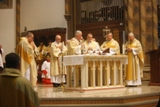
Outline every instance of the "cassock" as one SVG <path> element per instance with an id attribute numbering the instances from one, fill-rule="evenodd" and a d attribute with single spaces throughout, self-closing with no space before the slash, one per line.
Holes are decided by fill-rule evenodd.
<path id="1" fill-rule="evenodd" d="M 39 54 L 38 59 L 40 60 L 44 60 L 45 58 L 45 54 L 46 46 L 44 44 L 43 46 L 39 46 L 38 48 Z"/>
<path id="2" fill-rule="evenodd" d="M 58 84 L 62 82 L 65 82 L 65 75 L 63 74 L 66 74 L 63 68 L 63 73 L 62 71 L 61 64 L 59 60 L 59 56 L 62 52 L 64 56 L 65 55 L 67 54 L 67 50 L 66 46 L 62 43 L 57 43 L 56 41 L 52 43 L 51 46 L 51 51 L 50 49 L 51 54 L 50 52 L 51 57 L 50 62 L 51 60 L 50 64 L 50 68 L 51 80 L 52 83 L 58 83 Z M 63 51 L 62 51 L 58 48 L 57 47 L 61 46 L 62 44 Z"/>
<path id="3" fill-rule="evenodd" d="M 47 83 L 47 84 L 51 83 L 50 78 L 51 78 L 50 75 L 50 61 L 44 61 L 41 67 L 42 73 L 42 83 Z"/>
<path id="4" fill-rule="evenodd" d="M 20 70 L 22 74 L 23 77 L 25 77 L 30 80 L 32 85 L 35 86 L 36 86 L 37 76 L 37 69 L 35 61 L 35 52 L 37 56 L 38 53 L 36 49 L 37 49 L 36 46 L 34 51 L 33 48 L 28 41 L 26 37 L 22 37 L 20 40 L 20 41 L 17 46 L 17 53 L 20 57 L 20 63 L 21 61 L 20 66 Z M 29 78 L 28 76 L 29 74 Z"/>
<path id="5" fill-rule="evenodd" d="M 126 67 L 126 85 L 139 85 L 143 84 L 141 82 L 141 77 L 143 77 L 143 72 L 144 60 L 142 47 L 140 42 L 136 39 L 135 38 L 132 42 L 128 41 L 125 46 L 126 50 L 127 48 L 131 48 L 132 50 L 131 52 L 127 52 L 128 58 L 128 65 Z"/>
<path id="6" fill-rule="evenodd" d="M 40 100 L 37 94 L 37 92 L 35 92 L 30 82 L 21 75 L 21 71 L 20 71 L 16 69 L 9 68 L 5 68 L 3 72 L 3 73 L 0 74 L 0 107 L 39 107 L 40 105 Z"/>
<path id="7" fill-rule="evenodd" d="M 112 38 L 109 42 L 108 40 L 104 42 L 101 46 L 101 50 L 104 51 L 108 48 L 109 49 L 109 53 L 112 54 L 118 54 L 116 55 L 120 54 L 120 50 L 119 45 L 117 41 L 113 39 Z"/>
<path id="8" fill-rule="evenodd" d="M 90 47 L 91 49 L 92 47 L 92 51 L 100 51 L 100 48 L 97 42 L 93 41 L 87 41 L 87 39 L 84 43 L 84 45 L 83 52 L 86 53 L 84 51 L 88 52 Z"/>
<path id="9" fill-rule="evenodd" d="M 75 37 L 73 38 L 72 38 L 68 44 L 68 55 L 74 55 L 77 54 L 75 55 L 81 54 L 81 50 L 82 46 L 81 48 L 82 41 L 77 40 Z"/>

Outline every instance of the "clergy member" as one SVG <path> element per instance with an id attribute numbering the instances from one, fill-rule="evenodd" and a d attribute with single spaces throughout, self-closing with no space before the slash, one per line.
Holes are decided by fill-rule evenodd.
<path id="1" fill-rule="evenodd" d="M 61 82 L 65 82 L 65 78 L 64 71 L 62 73 L 61 64 L 59 61 L 59 55 L 60 57 L 62 53 L 63 55 L 67 54 L 67 49 L 65 45 L 64 46 L 64 41 L 62 44 L 61 40 L 61 36 L 60 35 L 56 35 L 55 40 L 56 41 L 51 44 L 50 56 L 51 55 L 50 65 L 51 81 L 52 82 L 54 87 L 55 87 L 59 86 Z"/>
<path id="2" fill-rule="evenodd" d="M 53 41 L 49 40 L 48 45 L 45 50 L 45 55 L 46 55 L 50 54 L 50 50 L 52 42 Z"/>
<path id="3" fill-rule="evenodd" d="M 6 63 L 6 67 L 2 73 L 0 75 L 0 107 L 38 107 L 40 106 L 40 102 L 39 98 L 37 94 L 37 92 L 35 92 L 30 82 L 21 75 L 21 71 L 18 70 L 19 68 L 20 59 L 18 55 L 14 53 L 9 53 L 11 54 L 6 55 L 5 59 Z"/>
<path id="4" fill-rule="evenodd" d="M 3 49 L 1 44 L 0 47 L 0 73 L 1 73 L 4 67 L 3 62 L 3 56 L 2 58 L 4 50 Z"/>
<path id="5" fill-rule="evenodd" d="M 40 42 L 40 46 L 38 48 L 39 54 L 40 54 L 38 58 L 40 60 L 44 60 L 45 58 L 45 53 L 46 47 L 43 42 Z"/>
<path id="6" fill-rule="evenodd" d="M 90 32 L 87 36 L 87 40 L 83 43 L 84 45 L 83 52 L 86 53 L 84 52 L 89 53 L 91 52 L 92 53 L 100 50 L 100 48 L 97 42 L 93 41 L 93 36 Z"/>
<path id="7" fill-rule="evenodd" d="M 75 33 L 75 37 L 70 40 L 68 44 L 68 54 L 71 55 L 76 55 L 81 54 L 81 51 L 83 47 L 82 40 L 82 32 L 79 30 L 78 29 Z"/>
<path id="8" fill-rule="evenodd" d="M 109 53 L 113 55 L 116 55 L 120 54 L 120 50 L 119 45 L 117 41 L 113 39 L 113 35 L 110 31 L 106 36 L 106 40 L 101 46 L 101 50 L 105 53 Z"/>
<path id="9" fill-rule="evenodd" d="M 142 47 L 140 42 L 135 38 L 133 33 L 129 33 L 128 36 L 128 42 L 125 44 L 126 52 L 128 56 L 128 64 L 126 68 L 127 69 L 126 72 L 126 85 L 129 86 L 135 86 L 143 84 L 141 82 L 141 77 L 143 77 L 143 70 L 144 60 Z"/>
<path id="10" fill-rule="evenodd" d="M 27 32 L 25 37 L 20 38 L 20 41 L 17 46 L 17 53 L 20 57 L 21 58 L 20 61 L 21 62 L 20 67 L 21 72 L 23 77 L 25 77 L 30 80 L 32 85 L 35 86 L 36 86 L 37 76 L 37 70 L 35 60 L 35 52 L 37 56 L 37 53 L 38 55 L 36 44 L 35 46 L 33 39 L 34 41 L 34 37 L 33 33 L 29 32 Z M 28 78 L 28 74 L 30 75 Z"/>

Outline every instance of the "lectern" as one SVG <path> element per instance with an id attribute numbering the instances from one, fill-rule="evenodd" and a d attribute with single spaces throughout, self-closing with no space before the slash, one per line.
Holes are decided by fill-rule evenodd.
<path id="1" fill-rule="evenodd" d="M 151 51 L 146 53 L 146 54 L 150 54 L 150 69 L 151 67 L 150 73 L 151 79 L 149 85 L 160 86 L 160 50 L 153 50 Z"/>

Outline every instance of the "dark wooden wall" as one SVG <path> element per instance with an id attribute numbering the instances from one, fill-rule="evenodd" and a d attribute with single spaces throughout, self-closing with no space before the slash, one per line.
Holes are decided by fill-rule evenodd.
<path id="1" fill-rule="evenodd" d="M 30 33 L 31 31 L 34 35 L 34 40 L 36 45 L 39 46 L 40 42 L 43 42 L 47 47 L 48 45 L 48 41 L 53 41 L 51 42 L 55 41 L 55 37 L 57 34 L 61 35 L 62 39 L 62 41 L 65 41 L 66 39 L 66 28 L 56 28 L 58 27 L 55 28 L 41 29 L 34 30 L 30 30 Z"/>
<path id="2" fill-rule="evenodd" d="M 119 20 L 115 21 L 116 20 L 112 21 L 100 22 L 95 23 L 81 24 L 77 25 L 76 28 L 77 30 L 81 30 L 83 33 L 83 37 L 85 40 L 88 33 L 92 33 L 94 38 L 96 38 L 97 42 L 99 42 L 100 46 L 105 40 L 105 39 L 103 35 L 103 30 L 107 25 L 109 29 L 111 29 L 112 34 L 113 32 L 114 38 L 114 39 L 118 41 L 120 45 L 120 47 L 122 46 L 123 34 L 124 28 L 125 30 L 124 24 L 124 20 Z"/>

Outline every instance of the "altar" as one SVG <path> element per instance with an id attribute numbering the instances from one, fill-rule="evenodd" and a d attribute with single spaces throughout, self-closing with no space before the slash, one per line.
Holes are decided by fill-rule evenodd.
<path id="1" fill-rule="evenodd" d="M 67 78 L 67 85 L 66 89 L 71 90 L 78 90 L 82 91 L 91 90 L 101 89 L 112 88 L 117 88 L 124 87 L 123 80 L 124 79 L 123 74 L 125 72 L 124 65 L 126 65 L 128 62 L 128 57 L 125 55 L 70 55 L 68 56 L 64 56 L 63 59 L 63 65 L 66 66 Z"/>

